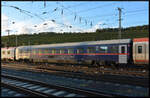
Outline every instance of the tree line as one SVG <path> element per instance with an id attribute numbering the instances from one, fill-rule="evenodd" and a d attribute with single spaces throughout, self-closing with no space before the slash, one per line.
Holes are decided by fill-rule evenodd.
<path id="1" fill-rule="evenodd" d="M 11 47 L 15 47 L 16 45 L 16 36 L 17 36 L 17 46 L 28 45 L 32 45 L 49 44 L 57 43 L 74 42 L 91 41 L 103 40 L 118 39 L 118 28 L 106 28 L 104 29 L 97 29 L 96 32 L 74 33 L 69 32 L 71 33 L 66 32 L 62 33 L 48 32 L 42 32 L 38 34 L 35 33 L 31 35 L 27 34 L 18 35 L 3 36 L 1 38 L 1 47 L 7 47 L 7 46 Z M 149 37 L 149 25 L 142 25 L 144 26 L 139 26 L 124 28 L 122 28 L 122 34 L 121 32 L 122 39 L 131 38 L 131 39 L 136 38 L 145 37 Z"/>

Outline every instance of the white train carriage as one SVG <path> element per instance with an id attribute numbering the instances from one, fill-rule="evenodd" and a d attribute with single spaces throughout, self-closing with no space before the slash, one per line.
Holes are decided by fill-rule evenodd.
<path id="1" fill-rule="evenodd" d="M 1 48 L 1 59 L 4 60 L 15 60 L 15 48 L 17 47 L 9 47 L 7 48 Z"/>
<path id="2" fill-rule="evenodd" d="M 17 47 L 16 50 L 16 55 L 15 53 L 16 57 L 16 60 L 23 60 L 31 58 L 30 57 L 30 47 L 32 46 L 19 46 L 21 47 Z"/>
<path id="3" fill-rule="evenodd" d="M 149 38 L 137 38 L 133 39 L 133 60 L 135 64 L 149 64 Z"/>

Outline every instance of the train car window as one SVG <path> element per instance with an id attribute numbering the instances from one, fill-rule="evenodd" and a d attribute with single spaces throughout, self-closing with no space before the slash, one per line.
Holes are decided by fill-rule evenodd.
<path id="1" fill-rule="evenodd" d="M 10 54 L 10 51 L 7 51 L 7 54 Z"/>
<path id="2" fill-rule="evenodd" d="M 56 49 L 52 49 L 52 53 L 55 54 L 56 53 Z"/>
<path id="3" fill-rule="evenodd" d="M 26 53 L 27 53 L 27 49 L 25 48 L 23 52 Z"/>
<path id="4" fill-rule="evenodd" d="M 125 53 L 125 47 L 123 45 L 121 48 L 121 53 Z"/>
<path id="5" fill-rule="evenodd" d="M 43 53 L 49 53 L 49 49 L 43 49 Z"/>
<path id="6" fill-rule="evenodd" d="M 5 51 L 3 51 L 3 54 L 5 54 Z"/>
<path id="7" fill-rule="evenodd" d="M 70 54 L 74 53 L 74 49 L 68 49 L 68 54 Z"/>
<path id="8" fill-rule="evenodd" d="M 39 51 L 38 48 L 37 50 L 36 48 L 36 55 Z"/>
<path id="9" fill-rule="evenodd" d="M 60 50 L 58 48 L 56 51 L 57 54 L 60 54 Z"/>
<path id="10" fill-rule="evenodd" d="M 142 53 L 142 46 L 138 46 L 138 52 L 139 54 Z"/>
<path id="11" fill-rule="evenodd" d="M 44 52 L 43 51 L 42 49 L 38 49 L 38 51 L 40 54 Z"/>
<path id="12" fill-rule="evenodd" d="M 23 49 L 19 49 L 21 53 L 23 53 Z"/>
<path id="13" fill-rule="evenodd" d="M 65 53 L 68 54 L 68 50 L 66 50 Z"/>
<path id="14" fill-rule="evenodd" d="M 65 52 L 64 48 L 63 50 L 62 48 L 60 51 L 61 54 L 64 54 Z"/>
<path id="15" fill-rule="evenodd" d="M 95 47 L 88 47 L 87 49 L 87 53 L 95 53 L 96 51 Z"/>
<path id="16" fill-rule="evenodd" d="M 52 53 L 52 49 L 49 49 L 49 53 Z"/>
<path id="17" fill-rule="evenodd" d="M 34 48 L 32 51 L 33 54 L 36 54 L 36 50 Z"/>
<path id="18" fill-rule="evenodd" d="M 78 48 L 77 51 L 77 53 L 84 53 L 84 49 L 82 48 Z"/>
<path id="19" fill-rule="evenodd" d="M 118 53 L 118 46 L 110 46 L 110 52 L 113 53 Z"/>
<path id="20" fill-rule="evenodd" d="M 46 51 L 43 49 L 39 49 L 39 53 L 44 53 Z"/>
<path id="21" fill-rule="evenodd" d="M 28 49 L 27 47 L 27 53 L 31 52 L 30 51 L 29 47 Z"/>
<path id="22" fill-rule="evenodd" d="M 99 48 L 99 52 L 102 53 L 107 53 L 108 49 L 108 47 L 106 46 L 100 46 Z"/>
<path id="23" fill-rule="evenodd" d="M 44 53 L 48 53 L 49 52 L 48 49 L 45 49 Z"/>
<path id="24" fill-rule="evenodd" d="M 21 48 L 19 51 L 20 55 L 22 52 Z"/>

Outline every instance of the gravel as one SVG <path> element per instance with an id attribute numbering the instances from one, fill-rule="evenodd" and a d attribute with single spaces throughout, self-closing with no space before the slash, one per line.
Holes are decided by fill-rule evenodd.
<path id="1" fill-rule="evenodd" d="M 61 85 L 69 87 L 79 88 L 88 90 L 92 90 L 96 92 L 100 92 L 112 94 L 115 94 L 127 96 L 148 96 L 149 94 L 149 88 L 146 88 L 138 86 L 127 85 L 117 84 L 119 83 L 114 84 L 114 83 L 98 81 L 88 80 L 73 78 L 64 77 L 60 76 L 52 75 L 47 73 L 26 71 L 22 70 L 18 70 L 2 68 L 2 75 L 3 73 L 6 74 L 14 75 L 24 77 L 30 79 L 37 80 L 50 84 Z"/>

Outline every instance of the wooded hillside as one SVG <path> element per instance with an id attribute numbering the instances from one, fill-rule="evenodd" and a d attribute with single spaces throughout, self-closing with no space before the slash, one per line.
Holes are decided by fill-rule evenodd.
<path id="1" fill-rule="evenodd" d="M 90 41 L 103 40 L 114 39 L 118 39 L 118 30 L 116 27 L 115 29 L 111 28 L 106 28 L 108 29 L 97 29 L 96 32 L 88 33 L 62 33 L 46 32 L 42 32 L 38 34 L 28 35 L 27 34 L 21 35 L 17 35 L 17 42 L 18 42 L 17 46 L 26 45 L 34 45 L 47 44 L 58 43 L 73 42 Z M 122 39 L 127 38 L 132 38 L 130 39 L 144 37 L 149 37 L 149 25 L 143 25 L 145 26 L 140 26 L 125 28 L 122 29 Z M 16 46 L 16 35 L 10 35 L 9 37 L 7 36 L 2 36 L 1 39 L 2 37 L 1 41 L 2 47 L 4 47 L 8 45 L 9 47 L 13 47 Z"/>

